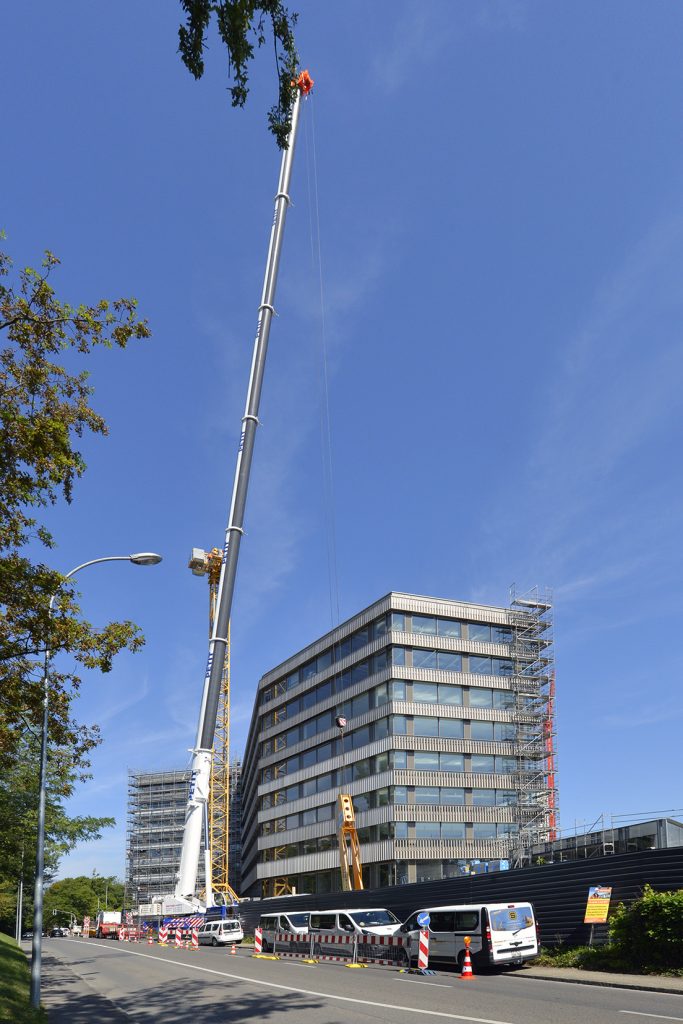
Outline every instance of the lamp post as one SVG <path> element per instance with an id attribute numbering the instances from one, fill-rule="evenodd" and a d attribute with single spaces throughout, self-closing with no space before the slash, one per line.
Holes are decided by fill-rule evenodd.
<path id="1" fill-rule="evenodd" d="M 49 673 L 51 654 L 50 650 L 46 648 L 44 666 L 43 695 L 43 713 L 39 778 L 39 794 L 33 922 L 30 998 L 31 1006 L 38 1009 L 40 1005 L 42 947 L 45 824 L 49 694 Z M 162 556 L 149 551 L 125 556 L 107 556 L 88 561 L 77 566 L 65 575 L 49 602 L 49 615 L 51 619 L 55 600 L 61 587 L 65 581 L 83 569 L 92 565 L 113 561 L 127 561 L 140 565 L 156 565 L 162 560 Z"/>

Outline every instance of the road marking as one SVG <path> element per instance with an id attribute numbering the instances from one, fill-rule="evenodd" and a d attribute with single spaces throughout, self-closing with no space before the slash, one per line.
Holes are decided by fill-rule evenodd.
<path id="1" fill-rule="evenodd" d="M 511 1024 L 511 1022 L 494 1019 L 476 1017 L 430 1010 L 420 1007 L 415 1008 L 360 999 L 311 990 L 265 981 L 186 963 L 179 960 L 167 960 L 162 957 L 130 950 L 115 950 L 124 954 L 155 960 L 156 963 L 167 964 L 256 985 L 324 999 L 328 999 L 365 1006 L 369 1006 L 436 1018 L 469 1022 L 473 1024 Z"/>
<path id="2" fill-rule="evenodd" d="M 620 1010 L 620 1013 L 635 1015 L 663 1020 L 678 1021 L 683 1021 L 683 1017 L 676 1017 L 657 1014 L 644 1013 L 636 1011 Z"/>
<path id="3" fill-rule="evenodd" d="M 421 985 L 429 985 L 433 987 L 439 987 L 450 988 L 451 986 L 438 983 L 427 982 L 423 982 L 418 980 L 402 978 L 395 978 L 402 983 L 411 983 Z"/>

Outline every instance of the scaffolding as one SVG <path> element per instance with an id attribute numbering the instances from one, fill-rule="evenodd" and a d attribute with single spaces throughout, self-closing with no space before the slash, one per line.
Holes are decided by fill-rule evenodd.
<path id="1" fill-rule="evenodd" d="M 129 771 L 126 849 L 126 906 L 153 902 L 163 894 L 174 891 L 183 835 L 188 786 L 190 779 L 190 769 L 160 772 Z M 204 883 L 202 858 L 198 883 L 203 887 Z"/>
<path id="2" fill-rule="evenodd" d="M 515 779 L 517 836 L 513 837 L 510 854 L 512 866 L 519 867 L 531 862 L 531 847 L 556 838 L 559 827 L 559 812 L 556 781 L 557 771 L 555 741 L 555 677 L 553 643 L 552 599 L 549 591 L 540 592 L 538 587 L 523 595 L 517 595 L 514 585 L 511 589 L 508 621 L 512 631 L 511 646 L 512 673 L 510 684 L 515 696 L 513 715 L 515 726 L 514 752 L 516 761 Z"/>

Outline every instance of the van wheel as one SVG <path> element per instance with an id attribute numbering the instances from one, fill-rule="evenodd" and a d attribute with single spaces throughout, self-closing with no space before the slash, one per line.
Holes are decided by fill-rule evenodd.
<path id="1" fill-rule="evenodd" d="M 218 944 L 217 938 L 214 935 L 212 938 L 212 943 L 211 941 L 212 946 L 216 947 Z"/>

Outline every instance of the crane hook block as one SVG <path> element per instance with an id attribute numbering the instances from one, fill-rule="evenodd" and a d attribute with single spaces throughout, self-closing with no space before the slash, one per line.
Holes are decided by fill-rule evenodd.
<path id="1" fill-rule="evenodd" d="M 313 88 L 314 82 L 310 76 L 308 70 L 303 70 L 296 81 L 296 85 L 299 89 L 301 94 L 304 96 L 308 95 Z"/>

